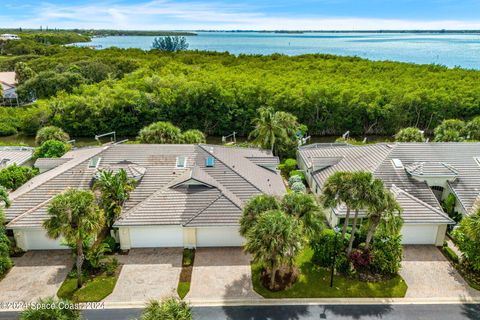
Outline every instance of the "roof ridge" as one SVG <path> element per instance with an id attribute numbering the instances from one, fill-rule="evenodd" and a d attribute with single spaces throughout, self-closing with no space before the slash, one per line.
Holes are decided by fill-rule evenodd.
<path id="1" fill-rule="evenodd" d="M 395 144 L 392 145 L 388 144 L 384 143 L 386 144 L 381 144 L 387 147 L 389 149 L 383 160 L 379 162 L 376 166 L 372 171 L 372 172 L 374 175 L 377 171 L 385 161 L 385 160 L 389 159 L 390 156 L 393 151 L 394 150 L 395 150 L 397 145 Z"/>
<path id="2" fill-rule="evenodd" d="M 414 196 L 408 192 L 399 187 L 394 184 L 393 183 L 390 189 L 396 188 L 397 189 L 411 199 L 428 208 L 434 211 L 445 218 L 452 221 L 452 220 L 443 210 L 439 209 L 436 208 L 429 204 Z"/>
<path id="3" fill-rule="evenodd" d="M 241 174 L 236 170 L 235 170 L 229 165 L 220 159 L 219 160 L 218 156 L 211 152 L 207 150 L 204 146 L 204 145 L 199 144 L 198 146 L 203 150 L 212 156 L 216 158 L 216 159 L 227 167 L 234 172 L 240 177 L 242 178 L 261 193 L 265 193 L 267 192 L 262 190 L 254 184 L 248 179 Z M 249 160 L 244 157 L 247 161 L 251 161 Z"/>
<path id="4" fill-rule="evenodd" d="M 222 192 L 220 190 L 220 194 L 211 202 L 204 208 L 203 208 L 198 212 L 191 217 L 187 222 L 181 224 L 184 226 L 188 225 L 191 222 L 203 212 L 209 208 L 223 196 L 224 196 Z M 229 201 L 233 203 L 230 199 L 227 198 Z"/>
<path id="5" fill-rule="evenodd" d="M 15 223 L 16 221 L 21 219 L 23 217 L 39 209 L 49 202 L 54 198 L 54 195 L 43 202 L 39 204 L 19 215 L 13 219 L 5 226 L 10 227 L 11 227 L 10 225 Z"/>

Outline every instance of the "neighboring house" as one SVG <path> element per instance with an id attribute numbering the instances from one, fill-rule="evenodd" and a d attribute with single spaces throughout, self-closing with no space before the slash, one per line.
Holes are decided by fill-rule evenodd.
<path id="1" fill-rule="evenodd" d="M 480 206 L 480 143 L 382 143 L 362 146 L 354 146 L 347 144 L 314 144 L 300 148 L 297 155 L 300 168 L 305 171 L 308 182 L 313 192 L 319 195 L 327 178 L 336 171 L 368 171 L 384 181 L 386 187 L 393 192 L 403 209 L 404 226 L 402 230 L 403 244 L 429 244 L 442 245 L 447 225 L 454 223 L 442 209 L 440 203 L 451 193 L 457 198 L 456 210 L 465 215 L 470 214 Z M 333 209 L 328 215 L 328 220 L 333 226 L 344 221 L 340 220 L 345 217 L 345 208 L 341 207 Z"/>
<path id="2" fill-rule="evenodd" d="M 72 150 L 59 159 L 46 159 L 36 162 L 43 172 L 11 194 L 12 206 L 6 210 L 7 228 L 13 230 L 17 245 L 25 250 L 46 249 L 62 249 L 61 241 L 48 239 L 42 225 L 47 218 L 47 207 L 53 197 L 69 188 L 90 189 L 98 171 L 104 169 L 116 172 L 124 168 L 129 176 L 137 180 L 138 184 L 123 208 L 123 213 L 114 225 L 122 249 L 145 247 L 192 247 L 241 246 L 244 241 L 238 231 L 242 208 L 246 201 L 255 195 L 263 193 L 281 196 L 286 190 L 277 168 L 279 160 L 268 152 L 259 149 L 226 147 L 210 145 L 168 145 L 118 144 L 99 147 L 83 148 Z"/>
<path id="3" fill-rule="evenodd" d="M 7 147 L 0 147 L 0 170 L 8 166 L 14 164 L 19 165 L 30 165 L 33 154 L 34 148 L 26 147 L 9 146 Z"/>
<path id="4" fill-rule="evenodd" d="M 6 103 L 12 104 L 14 100 L 17 104 L 18 103 L 17 99 L 18 97 L 16 91 L 16 84 L 17 86 L 16 77 L 16 73 L 14 72 L 0 72 L 0 84 L 2 92 L 1 96 L 5 104 Z"/>
<path id="5" fill-rule="evenodd" d="M 0 36 L 0 40 L 8 41 L 9 40 L 18 40 L 22 39 L 17 35 L 13 34 L 1 34 Z"/>

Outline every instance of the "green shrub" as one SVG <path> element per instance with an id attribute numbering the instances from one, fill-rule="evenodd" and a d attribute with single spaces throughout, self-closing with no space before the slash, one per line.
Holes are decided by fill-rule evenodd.
<path id="1" fill-rule="evenodd" d="M 0 256 L 0 277 L 1 277 L 13 266 L 11 258 L 8 256 Z"/>
<path id="2" fill-rule="evenodd" d="M 443 251 L 449 259 L 455 263 L 457 263 L 459 262 L 459 258 L 457 254 L 450 248 L 447 246 L 442 248 Z"/>
<path id="3" fill-rule="evenodd" d="M 110 276 L 114 275 L 119 265 L 118 259 L 114 257 L 111 257 L 111 258 L 104 261 L 104 265 L 103 267 L 106 273 Z"/>
<path id="4" fill-rule="evenodd" d="M 64 143 L 60 141 L 52 140 L 47 140 L 39 147 L 35 150 L 34 157 L 35 159 L 40 158 L 57 158 L 62 156 L 67 152 L 70 150 L 71 146 L 68 144 Z"/>
<path id="5" fill-rule="evenodd" d="M 182 143 L 189 144 L 207 143 L 206 142 L 206 138 L 204 133 L 199 130 L 193 129 L 186 131 L 182 133 L 181 137 Z"/>
<path id="6" fill-rule="evenodd" d="M 312 261 L 316 264 L 323 267 L 327 267 L 331 266 L 333 262 L 333 258 L 334 254 L 338 254 L 342 252 L 344 248 L 340 235 L 336 235 L 334 230 L 330 229 L 323 229 L 320 233 L 315 239 L 311 241 L 310 245 L 313 250 L 313 256 Z M 337 241 L 336 245 L 337 249 L 335 253 L 335 241 Z M 337 237 L 337 239 L 334 238 Z"/>
<path id="7" fill-rule="evenodd" d="M 14 164 L 0 170 L 0 185 L 10 190 L 15 190 L 39 173 L 38 170 L 32 167 L 20 166 Z"/>
<path id="8" fill-rule="evenodd" d="M 49 140 L 54 140 L 63 142 L 67 142 L 70 138 L 68 134 L 64 132 L 61 128 L 54 126 L 47 126 L 40 129 L 39 129 L 36 135 L 35 141 L 37 145 L 41 145 L 45 142 Z"/>
<path id="9" fill-rule="evenodd" d="M 156 144 L 170 144 L 181 143 L 182 139 L 182 134 L 180 129 L 169 122 L 157 122 L 149 125 L 140 130 L 138 139 L 141 143 Z"/>
<path id="10" fill-rule="evenodd" d="M 343 251 L 341 253 L 337 255 L 335 263 L 335 268 L 337 272 L 343 275 L 347 276 L 351 274 L 352 270 L 352 268 L 350 260 Z"/>
<path id="11" fill-rule="evenodd" d="M 71 302 L 67 300 L 61 299 L 58 300 L 52 297 L 38 299 L 36 303 L 30 306 L 26 309 L 20 313 L 20 320 L 79 320 L 82 318 L 79 309 L 65 307 L 71 305 Z"/>
<path id="12" fill-rule="evenodd" d="M 302 177 L 298 175 L 294 175 L 292 176 L 288 179 L 288 183 L 290 187 L 295 183 L 299 182 L 302 183 Z"/>
<path id="13" fill-rule="evenodd" d="M 292 184 L 291 189 L 292 191 L 297 192 L 306 192 L 306 186 L 301 182 L 296 182 Z"/>
<path id="14" fill-rule="evenodd" d="M 6 123 L 0 123 L 0 136 L 8 136 L 12 135 L 17 134 L 17 129 L 11 125 Z"/>
<path id="15" fill-rule="evenodd" d="M 422 132 L 422 131 L 415 127 L 408 127 L 400 130 L 395 136 L 395 141 L 400 142 L 424 142 L 425 138 Z"/>
<path id="16" fill-rule="evenodd" d="M 372 270 L 379 273 L 389 275 L 393 275 L 398 273 L 401 267 L 402 255 L 403 252 L 401 242 L 401 236 L 388 236 L 390 237 L 379 238 L 375 238 L 372 245 L 371 252 L 373 259 L 371 265 Z"/>
<path id="17" fill-rule="evenodd" d="M 141 320 L 192 320 L 192 313 L 191 309 L 187 303 L 183 301 L 173 298 L 167 298 L 160 302 L 155 300 L 151 300 L 147 305 L 141 316 Z"/>
<path id="18" fill-rule="evenodd" d="M 114 237 L 113 237 L 109 235 L 103 241 L 109 248 L 110 252 L 115 252 L 117 249 L 118 245 Z"/>
<path id="19" fill-rule="evenodd" d="M 285 177 L 289 177 L 290 176 L 290 172 L 296 169 L 297 165 L 297 161 L 294 159 L 288 158 L 290 159 L 286 159 L 281 168 L 280 167 L 282 173 Z"/>
<path id="20" fill-rule="evenodd" d="M 306 182 L 305 175 L 303 171 L 301 170 L 294 170 L 290 172 L 290 177 L 295 176 L 300 176 L 302 180 L 302 181 L 305 185 Z"/>

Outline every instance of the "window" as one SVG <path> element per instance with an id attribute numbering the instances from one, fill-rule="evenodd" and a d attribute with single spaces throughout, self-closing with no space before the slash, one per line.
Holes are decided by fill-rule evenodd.
<path id="1" fill-rule="evenodd" d="M 101 157 L 94 157 L 89 160 L 88 168 L 93 169 L 99 168 L 97 167 L 99 166 L 101 159 Z"/>
<path id="2" fill-rule="evenodd" d="M 187 157 L 181 156 L 180 156 L 176 158 L 176 167 L 179 168 L 184 168 L 186 167 L 186 163 Z"/>
<path id="3" fill-rule="evenodd" d="M 402 161 L 399 159 L 393 158 L 395 159 L 392 159 L 393 166 L 397 169 L 401 169 L 404 168 Z"/>
<path id="4" fill-rule="evenodd" d="M 207 158 L 206 159 L 205 163 L 206 167 L 214 167 L 215 162 L 215 158 L 210 156 Z"/>

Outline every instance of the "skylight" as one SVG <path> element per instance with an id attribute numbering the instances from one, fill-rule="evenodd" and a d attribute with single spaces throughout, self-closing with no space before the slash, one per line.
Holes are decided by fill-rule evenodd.
<path id="1" fill-rule="evenodd" d="M 186 163 L 187 157 L 181 156 L 180 156 L 176 158 L 176 167 L 179 168 L 184 168 L 186 167 Z"/>
<path id="2" fill-rule="evenodd" d="M 98 168 L 99 165 L 101 160 L 101 157 L 94 157 L 89 160 L 88 168 L 94 169 Z"/>
<path id="3" fill-rule="evenodd" d="M 392 159 L 393 166 L 397 169 L 401 169 L 404 168 L 402 161 L 399 159 L 396 158 Z"/>
<path id="4" fill-rule="evenodd" d="M 474 157 L 475 160 L 480 167 L 480 157 Z"/>
<path id="5" fill-rule="evenodd" d="M 210 156 L 206 158 L 205 163 L 206 167 L 214 167 L 215 162 L 215 158 Z"/>

